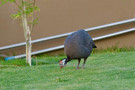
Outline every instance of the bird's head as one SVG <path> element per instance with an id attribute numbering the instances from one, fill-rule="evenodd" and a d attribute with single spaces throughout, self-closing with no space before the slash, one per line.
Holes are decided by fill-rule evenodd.
<path id="1" fill-rule="evenodd" d="M 63 59 L 59 61 L 60 68 L 64 68 L 62 67 L 66 66 L 68 59 L 66 58 Z"/>

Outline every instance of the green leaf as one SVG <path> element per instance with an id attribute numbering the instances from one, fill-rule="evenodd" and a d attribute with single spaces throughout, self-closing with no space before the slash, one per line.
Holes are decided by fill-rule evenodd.
<path id="1" fill-rule="evenodd" d="M 34 8 L 35 11 L 39 11 L 40 10 L 36 5 Z"/>
<path id="2" fill-rule="evenodd" d="M 1 4 L 0 2 L 0 6 L 4 5 L 4 4 L 8 2 L 12 3 L 17 1 L 15 0 L 0 0 Z"/>
<path id="3" fill-rule="evenodd" d="M 8 1 L 12 3 L 12 2 L 16 2 L 16 0 L 6 0 Z"/>
<path id="4" fill-rule="evenodd" d="M 34 22 L 30 21 L 29 24 L 35 24 L 33 25 L 38 24 L 38 22 L 39 18 L 37 16 L 37 18 L 32 21 Z"/>
<path id="5" fill-rule="evenodd" d="M 39 18 L 37 17 L 33 22 L 34 24 L 38 24 L 38 22 Z"/>
<path id="6" fill-rule="evenodd" d="M 12 18 L 17 19 L 21 17 L 21 13 L 19 12 L 16 14 L 9 15 L 12 17 Z"/>

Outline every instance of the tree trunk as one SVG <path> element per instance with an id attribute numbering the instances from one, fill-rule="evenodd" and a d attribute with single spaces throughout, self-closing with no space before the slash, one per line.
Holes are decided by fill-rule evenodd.
<path id="1" fill-rule="evenodd" d="M 24 13 L 26 10 L 25 4 L 24 4 L 22 9 L 24 10 L 21 12 L 22 23 L 24 31 L 24 35 L 26 42 L 26 63 L 28 63 L 31 67 L 31 47 L 32 49 L 31 40 L 31 31 L 29 27 L 26 13 Z M 26 1 L 22 0 L 22 2 L 24 2 Z M 22 4 L 23 4 L 24 3 L 22 3 Z"/>
<path id="2" fill-rule="evenodd" d="M 26 63 L 28 63 L 31 67 L 31 46 L 32 48 L 31 41 L 31 36 L 28 36 L 26 42 Z"/>
<path id="3" fill-rule="evenodd" d="M 31 41 L 31 32 L 29 28 L 29 26 L 27 20 L 26 14 L 23 14 L 22 12 L 22 22 L 24 31 L 24 35 L 26 42 L 26 63 L 28 63 L 31 67 L 31 46 L 32 48 Z M 25 12 L 25 5 L 23 9 L 24 9 Z"/>

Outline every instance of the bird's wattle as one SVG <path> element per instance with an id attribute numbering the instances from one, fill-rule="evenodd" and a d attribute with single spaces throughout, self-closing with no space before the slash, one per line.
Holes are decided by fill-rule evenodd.
<path id="1" fill-rule="evenodd" d="M 64 65 L 62 61 L 59 61 L 60 68 L 63 68 Z"/>
<path id="2" fill-rule="evenodd" d="M 60 68 L 64 67 L 66 65 L 65 61 L 66 63 L 66 59 L 65 58 L 59 61 Z"/>

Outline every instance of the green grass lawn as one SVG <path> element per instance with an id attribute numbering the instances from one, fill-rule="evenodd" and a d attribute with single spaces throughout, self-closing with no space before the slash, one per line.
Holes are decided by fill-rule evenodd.
<path id="1" fill-rule="evenodd" d="M 65 57 L 65 56 L 50 57 L 40 56 L 38 58 L 38 65 L 29 67 L 30 66 L 25 65 L 25 60 L 10 60 L 8 61 L 0 60 L 0 90 L 135 90 L 135 51 L 130 51 L 128 52 L 119 52 L 111 53 L 113 52 L 100 53 L 92 54 L 88 59 L 85 66 L 85 69 L 81 69 L 77 70 L 76 68 L 77 64 L 78 61 L 72 61 L 67 64 L 67 66 L 62 69 L 61 70 L 58 64 L 59 59 L 61 59 Z M 83 61 L 82 59 L 81 64 L 81 66 Z"/>

